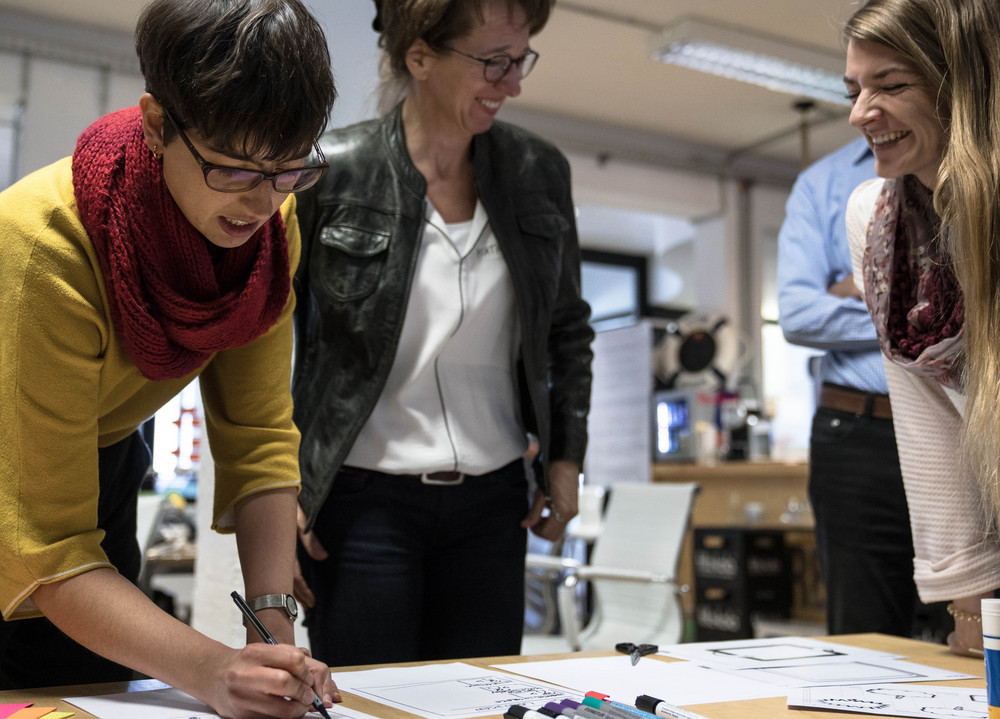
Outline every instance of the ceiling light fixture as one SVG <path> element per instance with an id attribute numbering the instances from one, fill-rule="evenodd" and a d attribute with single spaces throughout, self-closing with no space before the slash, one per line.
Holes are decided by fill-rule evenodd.
<path id="1" fill-rule="evenodd" d="M 769 89 L 840 105 L 848 105 L 843 82 L 844 56 L 781 41 L 773 38 L 688 17 L 653 37 L 652 56 L 657 60 L 765 87 Z"/>

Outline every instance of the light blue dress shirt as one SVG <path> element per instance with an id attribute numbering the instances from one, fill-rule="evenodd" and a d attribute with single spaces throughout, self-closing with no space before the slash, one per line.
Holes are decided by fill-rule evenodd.
<path id="1" fill-rule="evenodd" d="M 830 382 L 870 392 L 888 393 L 874 326 L 864 302 L 856 298 L 841 298 L 828 293 L 827 288 L 853 272 L 845 225 L 847 199 L 858 184 L 875 176 L 873 155 L 863 137 L 819 160 L 799 175 L 786 205 L 786 216 L 779 234 L 777 272 L 779 323 L 787 342 L 826 351 L 820 363 L 820 381 Z"/>

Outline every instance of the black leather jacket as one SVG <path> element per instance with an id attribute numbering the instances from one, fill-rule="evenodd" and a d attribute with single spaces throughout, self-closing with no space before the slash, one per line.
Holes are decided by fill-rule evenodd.
<path id="1" fill-rule="evenodd" d="M 323 181 L 297 198 L 304 251 L 295 281 L 297 342 L 293 382 L 294 418 L 303 436 L 300 454 L 302 489 L 299 499 L 311 526 L 332 485 L 335 476 L 381 393 L 395 357 L 424 226 L 426 182 L 409 158 L 398 108 L 384 117 L 326 134 L 322 146 L 332 169 Z M 588 323 L 590 308 L 580 295 L 579 252 L 567 161 L 553 146 L 516 127 L 495 122 L 491 130 L 473 139 L 474 167 L 477 194 L 485 209 L 511 274 L 521 329 L 521 345 L 518 366 L 521 412 L 528 429 L 539 437 L 543 469 L 540 482 L 548 494 L 547 470 L 550 460 L 569 460 L 582 465 L 586 446 L 586 421 L 589 408 L 593 332 Z"/>

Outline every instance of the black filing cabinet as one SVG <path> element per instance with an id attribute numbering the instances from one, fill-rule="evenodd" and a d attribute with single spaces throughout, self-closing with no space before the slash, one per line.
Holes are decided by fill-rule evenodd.
<path id="1" fill-rule="evenodd" d="M 712 641 L 753 637 L 753 620 L 757 618 L 789 618 L 792 605 L 792 588 L 790 564 L 784 541 L 784 531 L 777 529 L 760 529 L 749 527 L 706 527 L 694 529 L 694 573 L 696 594 L 695 619 L 698 641 Z"/>

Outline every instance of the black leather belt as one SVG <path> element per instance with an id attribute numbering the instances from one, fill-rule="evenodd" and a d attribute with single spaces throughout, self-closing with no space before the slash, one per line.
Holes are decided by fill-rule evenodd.
<path id="1" fill-rule="evenodd" d="M 892 419 L 891 403 L 888 395 L 865 392 L 828 384 L 824 384 L 821 389 L 819 406 L 858 415 L 881 419 Z"/>

